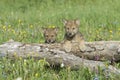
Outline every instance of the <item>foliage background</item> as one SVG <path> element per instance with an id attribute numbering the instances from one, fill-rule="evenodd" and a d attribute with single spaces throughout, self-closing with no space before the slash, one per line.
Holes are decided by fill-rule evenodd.
<path id="1" fill-rule="evenodd" d="M 120 40 L 119 36 L 120 36 L 120 11 L 120 4 L 119 6 L 120 1 L 118 0 L 73 0 L 1 0 L 0 3 L 0 33 L 1 39 L 0 37 L 0 42 L 4 42 L 12 38 L 13 39 L 17 41 L 28 42 L 35 42 L 37 43 L 44 42 L 44 39 L 42 35 L 42 31 L 41 27 L 45 27 L 54 26 L 59 27 L 58 41 L 61 41 L 63 38 L 64 33 L 63 20 L 64 19 L 72 20 L 73 19 L 79 19 L 81 23 L 80 27 L 80 31 L 83 33 L 86 40 L 87 41 L 106 40 Z"/>

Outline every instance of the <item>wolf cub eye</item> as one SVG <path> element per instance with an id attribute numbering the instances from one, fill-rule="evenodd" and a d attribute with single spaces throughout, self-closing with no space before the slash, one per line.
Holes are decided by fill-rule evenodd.
<path id="1" fill-rule="evenodd" d="M 51 37 L 54 37 L 54 35 L 51 35 Z"/>
<path id="2" fill-rule="evenodd" d="M 48 35 L 45 36 L 48 37 Z"/>
<path id="3" fill-rule="evenodd" d="M 73 30 L 75 29 L 74 27 Z"/>
<path id="4" fill-rule="evenodd" d="M 66 29 L 69 30 L 69 28 Z"/>

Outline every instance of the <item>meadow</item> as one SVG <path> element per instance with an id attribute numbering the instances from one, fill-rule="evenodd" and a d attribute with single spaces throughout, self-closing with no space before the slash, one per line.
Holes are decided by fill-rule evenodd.
<path id="1" fill-rule="evenodd" d="M 29 43 L 43 43 L 44 41 L 43 35 L 42 32 L 42 27 L 58 27 L 59 29 L 58 36 L 57 38 L 58 42 L 62 41 L 62 40 L 64 36 L 64 31 L 63 20 L 66 19 L 70 20 L 75 19 L 79 19 L 80 21 L 80 31 L 84 36 L 86 41 L 98 41 L 105 40 L 107 41 L 112 40 L 116 40 L 116 41 L 120 40 L 120 0 L 1 0 L 0 3 L 0 44 L 9 40 L 10 39 L 17 41 Z M 44 65 L 47 62 L 44 60 L 35 61 L 32 59 L 25 60 L 19 59 L 13 60 L 5 58 L 1 58 L 0 61 L 0 80 L 13 80 L 17 78 L 17 77 L 21 77 L 22 79 L 23 80 L 93 80 L 96 75 L 99 79 L 100 80 L 104 80 L 106 79 L 102 72 L 97 72 L 100 74 L 97 74 L 91 72 L 87 69 L 81 69 L 77 71 L 72 71 L 68 68 L 66 69 L 62 69 L 58 70 L 50 68 L 45 69 Z M 118 76 L 110 75 L 110 76 L 109 80 L 116 80 L 120 79 L 120 77 Z M 119 66 L 120 68 L 120 64 L 116 64 L 118 68 Z"/>

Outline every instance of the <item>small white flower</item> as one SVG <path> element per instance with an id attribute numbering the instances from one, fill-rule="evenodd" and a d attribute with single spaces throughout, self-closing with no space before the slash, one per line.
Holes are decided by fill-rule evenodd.
<path id="1" fill-rule="evenodd" d="M 13 64 L 13 68 L 15 65 L 16 64 Z"/>
<path id="2" fill-rule="evenodd" d="M 14 80 L 22 80 L 22 77 L 19 77 Z"/>
<path id="3" fill-rule="evenodd" d="M 24 58 L 24 62 L 27 62 L 26 58 L 25 60 Z"/>
<path id="4" fill-rule="evenodd" d="M 64 67 L 64 63 L 62 63 L 61 66 L 62 69 Z"/>

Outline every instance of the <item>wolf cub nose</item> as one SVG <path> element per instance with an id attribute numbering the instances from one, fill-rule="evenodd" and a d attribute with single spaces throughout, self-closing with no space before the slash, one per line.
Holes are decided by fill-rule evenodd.
<path id="1" fill-rule="evenodd" d="M 73 34 L 72 33 L 68 33 L 69 36 Z"/>
<path id="2" fill-rule="evenodd" d="M 48 42 L 49 43 L 53 42 L 49 39 Z"/>

